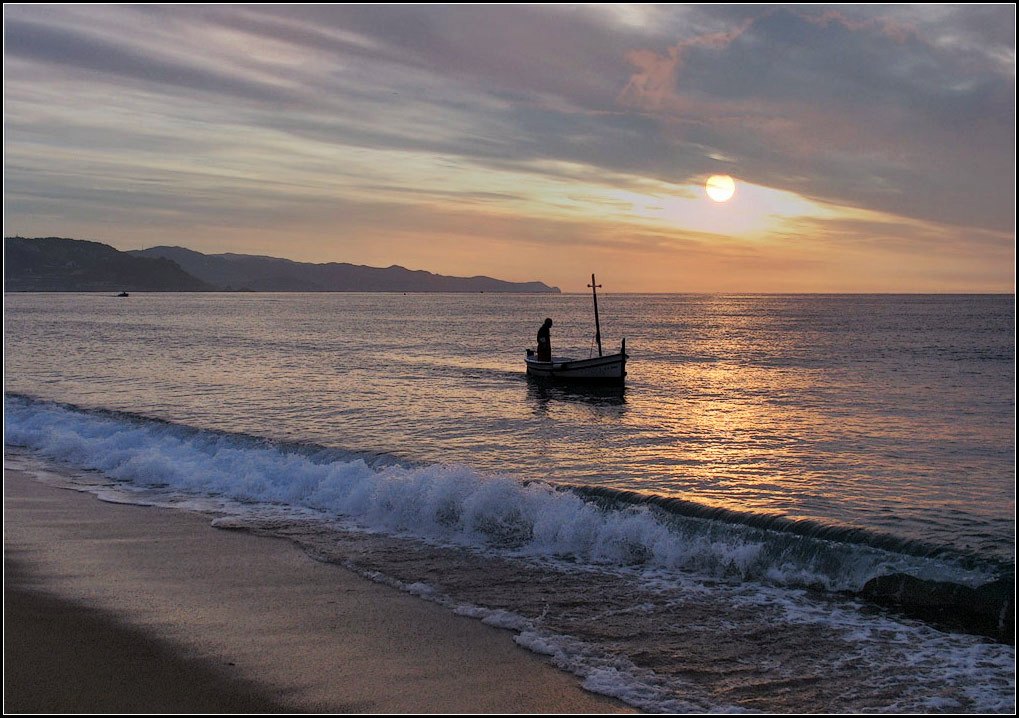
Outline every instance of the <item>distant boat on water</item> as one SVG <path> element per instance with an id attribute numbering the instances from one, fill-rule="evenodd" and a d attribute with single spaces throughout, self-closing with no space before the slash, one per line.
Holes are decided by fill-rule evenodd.
<path id="1" fill-rule="evenodd" d="M 550 361 L 540 360 L 533 349 L 526 349 L 525 363 L 527 375 L 560 382 L 593 383 L 615 385 L 623 385 L 625 381 L 627 356 L 624 337 L 619 353 L 603 355 L 602 348 L 596 289 L 595 275 L 592 274 L 591 286 L 593 295 L 596 330 L 596 338 L 599 356 L 586 359 L 579 359 L 564 357 L 552 357 Z"/>
<path id="2" fill-rule="evenodd" d="M 128 292 L 124 291 L 121 292 L 115 296 L 120 297 L 128 297 L 130 296 Z"/>

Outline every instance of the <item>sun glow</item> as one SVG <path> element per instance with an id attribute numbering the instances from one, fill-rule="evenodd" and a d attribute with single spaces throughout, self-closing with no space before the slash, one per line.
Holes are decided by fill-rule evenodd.
<path id="1" fill-rule="evenodd" d="M 602 193 L 598 215 L 605 219 L 643 225 L 656 231 L 668 233 L 715 235 L 746 240 L 776 239 L 798 223 L 807 220 L 836 219 L 845 216 L 846 209 L 812 200 L 795 193 L 741 181 L 738 189 L 725 204 L 706 200 L 704 179 L 697 178 L 688 184 L 646 183 L 631 190 L 618 189 Z M 588 208 L 589 216 L 595 216 L 595 205 Z"/>
<path id="2" fill-rule="evenodd" d="M 732 198 L 735 192 L 735 182 L 729 175 L 714 175 L 709 177 L 705 185 L 705 190 L 709 197 L 716 202 L 725 202 Z"/>

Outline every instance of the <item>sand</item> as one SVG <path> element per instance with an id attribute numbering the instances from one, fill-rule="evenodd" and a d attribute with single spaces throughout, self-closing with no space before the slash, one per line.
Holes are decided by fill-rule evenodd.
<path id="1" fill-rule="evenodd" d="M 339 566 L 314 561 L 288 541 L 211 528 L 209 516 L 181 511 L 102 502 L 92 495 L 44 484 L 19 470 L 4 469 L 5 574 L 5 712 L 425 712 L 594 713 L 630 711 L 616 701 L 583 691 L 578 679 L 514 644 L 511 634 L 359 576 Z"/>

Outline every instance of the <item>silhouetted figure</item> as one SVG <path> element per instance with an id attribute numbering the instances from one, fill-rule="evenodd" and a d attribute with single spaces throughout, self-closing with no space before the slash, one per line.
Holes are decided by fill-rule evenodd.
<path id="1" fill-rule="evenodd" d="M 543 324 L 537 333 L 537 359 L 540 361 L 546 361 L 551 362 L 552 359 L 550 333 L 550 329 L 553 324 L 551 318 L 546 318 Z"/>

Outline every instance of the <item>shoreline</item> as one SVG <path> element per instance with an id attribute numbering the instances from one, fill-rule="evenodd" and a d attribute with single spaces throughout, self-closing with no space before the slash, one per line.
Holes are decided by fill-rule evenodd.
<path id="1" fill-rule="evenodd" d="M 636 712 L 618 701 L 582 690 L 580 680 L 514 643 L 511 634 L 362 577 L 342 567 L 315 561 L 288 540 L 214 529 L 208 516 L 183 511 L 102 501 L 90 494 L 45 484 L 23 471 L 4 467 L 5 576 L 5 710 L 15 712 L 437 712 L 578 713 Z"/>

